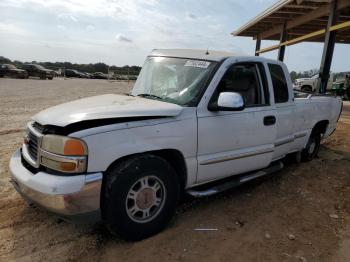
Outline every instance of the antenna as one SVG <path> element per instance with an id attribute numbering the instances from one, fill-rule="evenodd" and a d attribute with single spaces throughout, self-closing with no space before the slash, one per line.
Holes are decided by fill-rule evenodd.
<path id="1" fill-rule="evenodd" d="M 209 55 L 210 54 L 208 48 L 207 49 L 205 55 Z"/>

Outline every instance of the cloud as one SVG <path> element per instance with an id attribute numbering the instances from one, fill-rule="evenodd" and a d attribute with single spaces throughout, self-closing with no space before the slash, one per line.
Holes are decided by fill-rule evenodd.
<path id="1" fill-rule="evenodd" d="M 57 18 L 61 20 L 67 20 L 75 22 L 79 22 L 78 21 L 77 17 L 72 14 L 68 13 L 61 13 L 57 15 Z"/>
<path id="2" fill-rule="evenodd" d="M 26 35 L 30 35 L 30 33 L 24 29 L 23 28 L 11 23 L 6 23 L 0 22 L 0 33 L 10 34 L 23 36 Z"/>
<path id="3" fill-rule="evenodd" d="M 230 33 L 267 8 L 278 0 L 254 0 L 250 1 L 234 0 L 219 0 L 216 5 L 210 0 L 197 1 L 193 0 L 162 1 L 157 0 L 0 0 L 0 49 L 3 54 L 13 55 L 16 59 L 54 59 L 69 60 L 79 62 L 101 61 L 111 63 L 140 64 L 145 56 L 154 48 L 192 48 L 237 51 L 252 54 L 256 43 L 249 38 L 232 37 Z M 322 48 L 317 49 L 316 58 L 294 55 L 312 53 L 315 47 L 303 43 L 306 52 L 301 52 L 293 47 L 288 48 L 286 52 L 287 62 L 291 69 L 304 70 L 315 67 L 311 62 L 319 64 L 318 55 L 322 54 Z M 334 59 L 340 61 L 333 64 L 346 68 L 350 53 L 345 51 L 343 51 Z M 42 48 L 46 42 L 52 48 Z M 336 50 L 340 50 L 343 46 L 339 45 Z M 276 54 L 272 52 L 271 57 L 275 58 Z"/>
<path id="4" fill-rule="evenodd" d="M 121 42 L 126 42 L 130 43 L 133 42 L 131 39 L 124 36 L 120 34 L 118 34 L 117 36 L 116 34 L 116 39 Z"/>
<path id="5" fill-rule="evenodd" d="M 186 18 L 192 20 L 197 19 L 197 16 L 195 14 L 191 13 L 187 13 Z"/>
<path id="6" fill-rule="evenodd" d="M 36 9 L 39 7 L 47 9 L 55 12 L 62 11 L 61 18 L 68 18 L 75 22 L 78 21 L 77 17 L 74 15 L 85 15 L 93 17 L 106 17 L 106 16 L 114 18 L 123 13 L 124 15 L 133 14 L 136 12 L 140 11 L 140 7 L 150 7 L 155 5 L 159 2 L 157 0 L 87 0 L 82 1 L 80 0 L 10 0 L 0 0 L 0 7 L 15 7 L 20 8 L 25 6 L 31 8 Z"/>
<path id="7" fill-rule="evenodd" d="M 95 26 L 91 25 L 88 25 L 85 27 L 86 31 L 94 31 L 95 30 Z"/>
<path id="8" fill-rule="evenodd" d="M 73 15 L 71 15 L 69 16 L 72 21 L 77 22 L 78 22 L 78 19 Z"/>

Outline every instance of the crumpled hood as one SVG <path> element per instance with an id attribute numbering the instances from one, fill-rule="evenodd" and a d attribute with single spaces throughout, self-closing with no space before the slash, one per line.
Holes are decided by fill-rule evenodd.
<path id="1" fill-rule="evenodd" d="M 106 119 L 115 118 L 157 116 L 176 116 L 180 114 L 183 108 L 179 105 L 148 99 L 123 95 L 107 94 L 77 100 L 52 107 L 40 112 L 33 117 L 33 120 L 42 125 L 52 125 L 64 127 L 65 126 L 74 123 L 87 120 Z"/>

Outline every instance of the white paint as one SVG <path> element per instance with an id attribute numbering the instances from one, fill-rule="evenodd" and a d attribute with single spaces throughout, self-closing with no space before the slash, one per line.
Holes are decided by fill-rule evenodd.
<path id="1" fill-rule="evenodd" d="M 47 109 L 37 114 L 34 118 L 38 123 L 62 126 L 84 120 L 141 116 L 167 116 L 164 118 L 122 123 L 82 130 L 70 135 L 82 138 L 87 144 L 89 149 L 88 172 L 103 172 L 116 160 L 129 155 L 157 150 L 170 149 L 179 151 L 184 156 L 187 172 L 187 188 L 233 175 L 264 168 L 274 160 L 281 158 L 291 152 L 300 151 L 305 147 L 312 129 L 316 123 L 322 120 L 328 120 L 329 124 L 325 136 L 326 137 L 335 129 L 341 106 L 340 98 L 321 96 L 310 96 L 306 98 L 294 99 L 292 85 L 287 68 L 283 63 L 259 57 L 227 57 L 212 54 L 207 57 L 214 60 L 223 62 L 216 72 L 197 107 L 182 107 L 174 104 L 148 99 L 116 95 L 106 95 L 82 99 Z M 220 80 L 229 66 L 238 62 L 258 62 L 263 63 L 267 75 L 270 97 L 270 105 L 246 108 L 242 111 L 221 111 L 213 112 L 208 110 L 208 104 Z M 84 183 L 85 175 L 71 176 L 57 176 L 38 173 L 37 175 L 30 177 L 27 170 L 18 162 L 18 153 L 11 159 L 10 169 L 22 183 L 47 193 L 53 193 L 52 188 L 56 188 L 56 192 L 64 193 L 78 190 Z M 273 63 L 281 65 L 287 78 L 289 90 L 289 99 L 286 103 L 275 105 L 272 84 L 267 63 Z M 191 50 L 186 50 L 182 53 L 178 50 L 155 50 L 151 55 L 186 57 L 191 60 L 204 56 L 200 51 L 195 51 L 191 57 Z M 267 116 L 275 116 L 277 120 L 276 125 L 264 126 L 263 119 Z"/>
<path id="2" fill-rule="evenodd" d="M 33 117 L 33 119 L 43 125 L 51 124 L 49 125 L 64 126 L 77 122 L 88 120 L 112 118 L 131 117 L 154 116 L 175 116 L 182 112 L 182 107 L 169 103 L 137 97 L 123 95 L 107 94 L 77 100 L 52 107 L 42 111 Z"/>

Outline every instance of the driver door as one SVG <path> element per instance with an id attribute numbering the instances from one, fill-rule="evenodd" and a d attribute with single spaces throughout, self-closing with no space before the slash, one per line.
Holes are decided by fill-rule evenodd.
<path id="1" fill-rule="evenodd" d="M 276 114 L 275 109 L 271 102 L 270 92 L 268 82 L 266 75 L 266 65 L 262 63 L 246 61 L 227 65 L 222 65 L 221 68 L 226 68 L 221 72 L 222 77 L 214 87 L 207 106 L 199 106 L 197 111 L 198 119 L 198 151 L 197 155 L 198 165 L 197 183 L 202 183 L 254 170 L 263 168 L 269 165 L 272 159 L 274 150 L 274 143 L 276 136 Z M 245 101 L 245 108 L 241 111 L 218 111 L 213 110 L 221 92 L 235 92 L 241 94 Z"/>

